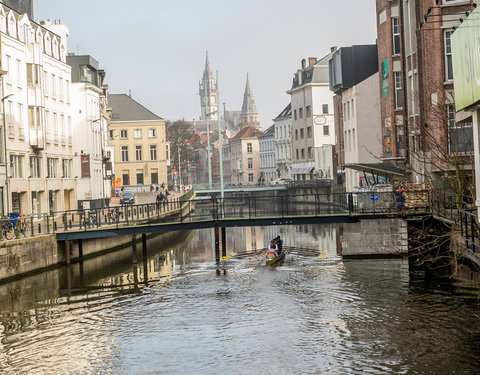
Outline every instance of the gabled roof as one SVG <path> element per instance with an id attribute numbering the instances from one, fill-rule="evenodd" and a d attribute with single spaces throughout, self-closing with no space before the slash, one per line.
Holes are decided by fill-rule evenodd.
<path id="1" fill-rule="evenodd" d="M 274 120 L 281 119 L 287 117 L 291 117 L 292 110 L 291 105 L 291 103 L 289 103 L 285 108 Z"/>
<path id="2" fill-rule="evenodd" d="M 112 109 L 112 122 L 119 121 L 153 121 L 164 120 L 155 114 L 133 99 L 129 95 L 123 94 L 109 94 L 108 99 L 109 105 Z"/>
<path id="3" fill-rule="evenodd" d="M 271 125 L 264 133 L 259 135 L 259 139 L 260 137 L 264 137 L 273 136 L 275 133 L 275 125 Z"/>
<path id="4" fill-rule="evenodd" d="M 256 128 L 252 126 L 248 126 L 243 128 L 231 139 L 234 140 L 245 138 L 251 138 L 256 136 L 262 134 L 262 132 Z"/>

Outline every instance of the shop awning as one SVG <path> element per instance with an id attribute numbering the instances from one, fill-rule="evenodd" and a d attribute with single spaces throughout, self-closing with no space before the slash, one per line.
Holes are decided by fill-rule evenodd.
<path id="1" fill-rule="evenodd" d="M 299 167 L 297 168 L 292 168 L 291 173 L 291 174 L 295 175 L 300 174 L 308 174 L 312 173 L 313 169 L 315 168 L 311 167 Z"/>
<path id="2" fill-rule="evenodd" d="M 355 170 L 387 177 L 389 178 L 394 177 L 404 177 L 406 173 L 404 169 L 387 162 L 381 163 L 356 163 L 346 164 L 345 168 L 353 169 Z"/>

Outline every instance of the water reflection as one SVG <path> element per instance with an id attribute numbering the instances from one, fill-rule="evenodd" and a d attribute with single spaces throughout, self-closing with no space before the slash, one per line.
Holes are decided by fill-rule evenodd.
<path id="1" fill-rule="evenodd" d="M 213 231 L 209 230 L 183 234 L 170 242 L 151 240 L 148 245 L 149 257 L 143 262 L 141 244 L 138 248 L 138 264 L 132 263 L 131 249 L 114 253 L 63 269 L 0 286 L 0 373 L 125 374 L 216 374 L 220 373 L 297 374 L 330 373 L 334 374 L 435 373 L 475 373 L 479 363 L 480 338 L 474 329 L 478 322 L 478 281 L 465 272 L 450 280 L 431 278 L 422 273 L 410 274 L 407 259 L 385 260 L 344 260 L 339 256 L 341 233 L 336 226 L 312 226 L 247 228 L 227 229 L 227 253 L 250 253 L 249 257 L 232 257 L 216 266 Z M 292 250 L 281 267 L 265 267 L 262 258 L 256 256 L 256 250 L 264 247 L 278 234 Z M 275 361 L 268 360 L 267 352 L 274 350 Z"/>

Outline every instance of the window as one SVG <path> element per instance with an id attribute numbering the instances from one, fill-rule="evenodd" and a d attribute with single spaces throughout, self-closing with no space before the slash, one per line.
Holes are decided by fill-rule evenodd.
<path id="1" fill-rule="evenodd" d="M 399 18 L 394 17 L 396 18 L 392 18 L 392 25 L 393 45 L 393 55 L 397 55 L 400 54 L 400 31 Z"/>
<path id="2" fill-rule="evenodd" d="M 472 153 L 474 149 L 473 144 L 473 136 L 472 117 L 470 117 L 465 120 L 461 122 L 456 122 L 455 115 L 455 109 L 453 105 L 448 105 L 449 129 L 449 151 L 451 154 L 460 153 Z"/>
<path id="3" fill-rule="evenodd" d="M 151 175 L 151 183 L 154 184 L 158 184 L 158 172 L 152 172 Z"/>
<path id="4" fill-rule="evenodd" d="M 301 149 L 301 158 L 304 159 L 305 157 L 305 149 Z"/>
<path id="5" fill-rule="evenodd" d="M 62 162 L 62 170 L 63 174 L 62 177 L 65 178 L 71 178 L 72 176 L 72 160 L 70 159 L 63 159 Z"/>
<path id="6" fill-rule="evenodd" d="M 128 130 L 121 130 L 120 133 L 120 138 L 123 139 L 127 139 L 128 134 L 127 131 Z"/>
<path id="7" fill-rule="evenodd" d="M 308 128 L 307 126 L 307 138 L 311 138 L 312 137 L 312 133 L 310 125 Z"/>
<path id="8" fill-rule="evenodd" d="M 308 158 L 312 158 L 312 147 L 308 147 Z"/>
<path id="9" fill-rule="evenodd" d="M 114 139 L 113 138 L 113 130 L 109 130 L 108 135 L 110 140 Z"/>
<path id="10" fill-rule="evenodd" d="M 311 106 L 306 106 L 306 116 L 308 119 L 311 115 Z"/>
<path id="11" fill-rule="evenodd" d="M 253 151 L 252 143 L 247 143 L 247 151 L 248 153 L 252 153 Z"/>
<path id="12" fill-rule="evenodd" d="M 294 120 L 297 120 L 297 111 L 295 108 L 294 113 Z"/>
<path id="13" fill-rule="evenodd" d="M 55 158 L 47 158 L 47 178 L 56 178 L 57 176 L 57 166 L 58 160 Z"/>
<path id="14" fill-rule="evenodd" d="M 40 178 L 41 176 L 41 159 L 40 157 L 32 156 L 30 158 L 30 177 L 33 178 Z"/>
<path id="15" fill-rule="evenodd" d="M 142 161 L 142 146 L 140 145 L 136 145 L 135 148 L 135 153 L 136 161 Z"/>
<path id="16" fill-rule="evenodd" d="M 298 140 L 298 129 L 295 129 L 295 140 Z"/>
<path id="17" fill-rule="evenodd" d="M 150 160 L 155 161 L 157 160 L 157 149 L 156 145 L 150 145 Z"/>
<path id="18" fill-rule="evenodd" d="M 52 82 L 52 88 L 51 93 L 52 91 L 52 97 L 55 98 L 56 98 L 57 92 L 57 85 L 56 76 L 52 74 L 52 79 L 51 84 Z"/>
<path id="19" fill-rule="evenodd" d="M 254 181 L 254 175 L 253 173 L 249 173 L 248 176 L 248 181 L 249 183 L 253 183 Z"/>
<path id="20" fill-rule="evenodd" d="M 15 178 L 23 178 L 23 156 L 15 155 L 10 155 L 10 177 Z"/>
<path id="21" fill-rule="evenodd" d="M 326 136 L 330 135 L 329 134 L 329 125 L 325 125 L 324 127 L 323 125 L 323 134 Z"/>
<path id="22" fill-rule="evenodd" d="M 296 160 L 300 159 L 299 158 L 299 149 L 296 149 Z"/>
<path id="23" fill-rule="evenodd" d="M 303 108 L 299 108 L 299 118 L 302 119 L 303 117 Z"/>
<path id="24" fill-rule="evenodd" d="M 11 57 L 7 55 L 6 56 L 5 61 L 5 65 L 4 70 L 8 71 L 7 72 L 6 77 L 6 81 L 10 83 L 12 82 L 11 62 Z"/>
<path id="25" fill-rule="evenodd" d="M 70 102 L 70 81 L 67 80 L 66 83 L 66 101 L 69 102 Z"/>
<path id="26" fill-rule="evenodd" d="M 304 128 L 300 129 L 300 139 L 304 139 L 304 129 L 302 129 Z"/>
<path id="27" fill-rule="evenodd" d="M 21 60 L 16 59 L 17 71 L 17 85 L 20 86 L 22 85 L 23 74 L 22 73 L 22 67 Z"/>
<path id="28" fill-rule="evenodd" d="M 323 104 L 322 106 L 322 110 L 323 114 L 329 114 L 329 105 L 327 104 Z"/>
<path id="29" fill-rule="evenodd" d="M 403 107 L 403 98 L 402 87 L 401 72 L 394 72 L 395 88 L 395 108 L 398 109 Z"/>
<path id="30" fill-rule="evenodd" d="M 122 183 L 124 186 L 128 186 L 130 184 L 129 175 L 128 173 L 123 173 L 122 176 Z"/>
<path id="31" fill-rule="evenodd" d="M 59 77 L 59 92 L 60 100 L 63 101 L 64 97 L 64 82 L 63 78 Z"/>
<path id="32" fill-rule="evenodd" d="M 121 161 L 124 162 L 128 162 L 128 146 L 122 146 L 121 149 Z"/>
<path id="33" fill-rule="evenodd" d="M 453 63 L 452 58 L 451 39 L 452 31 L 445 31 L 445 72 L 446 80 L 453 80 Z"/>
<path id="34" fill-rule="evenodd" d="M 153 129 L 149 129 L 149 138 L 156 138 L 157 136 L 157 134 L 156 129 L 152 128 Z"/>
<path id="35" fill-rule="evenodd" d="M 139 139 L 142 138 L 142 133 L 141 129 L 135 129 L 134 132 L 134 137 L 135 139 Z"/>
<path id="36" fill-rule="evenodd" d="M 143 173 L 137 173 L 136 175 L 137 181 L 137 185 L 143 185 L 144 183 L 144 177 Z"/>
<path id="37" fill-rule="evenodd" d="M 253 169 L 253 158 L 248 158 L 248 164 L 247 168 L 249 169 Z"/>

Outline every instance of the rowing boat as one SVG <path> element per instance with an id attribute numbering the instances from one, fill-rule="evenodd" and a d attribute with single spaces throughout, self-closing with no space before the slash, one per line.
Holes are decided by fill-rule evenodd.
<path id="1" fill-rule="evenodd" d="M 275 257 L 273 254 L 267 254 L 266 257 L 266 265 L 272 266 L 282 261 L 285 257 L 286 252 L 284 251 L 282 251 L 279 255 Z"/>

